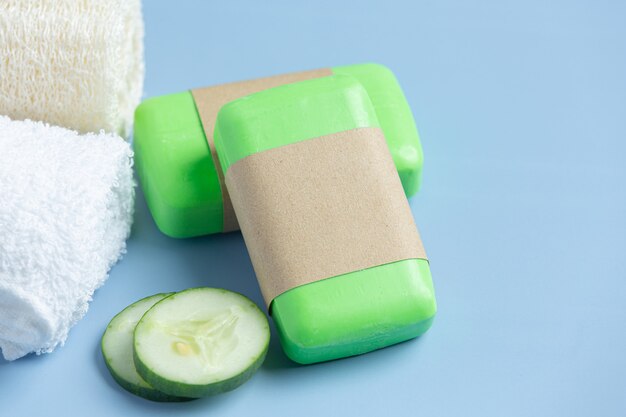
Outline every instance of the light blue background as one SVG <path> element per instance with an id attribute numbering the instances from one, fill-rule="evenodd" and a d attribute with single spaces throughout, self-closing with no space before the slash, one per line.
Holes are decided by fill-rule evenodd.
<path id="1" fill-rule="evenodd" d="M 266 364 L 250 382 L 230 394 L 183 404 L 156 404 L 139 399 L 118 388 L 108 374 L 99 352 L 99 338 L 109 320 L 126 305 L 146 295 L 201 285 L 224 286 L 262 302 L 240 233 L 187 240 L 171 240 L 157 231 L 139 190 L 135 224 L 126 257 L 112 271 L 108 283 L 96 293 L 87 316 L 73 329 L 65 346 L 52 354 L 0 363 L 0 415 L 7 416 L 261 415 L 324 416 L 336 415 L 487 416 L 626 416 L 626 6 L 620 1 L 417 1 L 199 2 L 145 1 L 147 97 L 201 86 L 291 71 L 370 61 L 384 63 L 395 71 L 412 106 L 421 133 L 426 160 L 422 192 L 410 202 L 430 258 L 440 311 L 432 329 L 422 338 L 359 357 L 305 367 L 290 364 L 273 338 Z"/>

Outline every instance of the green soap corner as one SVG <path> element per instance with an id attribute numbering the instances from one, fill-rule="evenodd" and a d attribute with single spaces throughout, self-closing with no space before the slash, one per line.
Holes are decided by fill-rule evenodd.
<path id="1" fill-rule="evenodd" d="M 221 232 L 223 227 L 223 202 L 216 168 L 211 157 L 204 131 L 191 93 L 185 92 L 147 99 L 136 109 L 133 145 L 135 152 L 135 163 L 145 198 L 158 228 L 166 235 L 178 238 L 185 238 Z"/>
<path id="2" fill-rule="evenodd" d="M 331 360 L 361 354 L 411 339 L 421 335 L 430 328 L 436 312 L 436 303 L 428 261 L 421 259 L 412 259 L 375 267 L 331 278 L 291 289 L 275 298 L 271 306 L 271 313 L 277 327 L 282 347 L 289 358 L 298 363 L 307 364 Z"/>
<path id="3" fill-rule="evenodd" d="M 423 163 L 423 153 L 418 132 L 411 109 L 404 95 L 403 91 L 394 74 L 389 68 L 379 64 L 362 64 L 336 67 L 332 68 L 333 74 L 342 74 L 354 77 L 364 86 L 373 104 L 381 127 L 384 132 L 391 153 L 407 196 L 411 197 L 418 192 L 421 181 L 421 175 Z"/>

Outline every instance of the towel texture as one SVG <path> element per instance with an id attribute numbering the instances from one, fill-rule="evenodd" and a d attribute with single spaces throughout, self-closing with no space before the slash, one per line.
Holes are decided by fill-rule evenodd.
<path id="1" fill-rule="evenodd" d="M 130 134 L 134 110 L 141 98 L 144 74 L 143 47 L 143 24 L 140 0 L 2 0 L 0 4 L 0 114 L 7 115 L 13 119 L 26 119 L 39 120 L 85 132 L 114 132 L 126 137 Z"/>
<path id="2" fill-rule="evenodd" d="M 132 152 L 128 143 L 118 136 L 104 133 L 80 135 L 76 132 L 38 122 L 14 121 L 0 115 L 0 347 L 6 360 L 13 360 L 32 352 L 50 352 L 65 341 L 69 330 L 86 312 L 94 290 L 103 284 L 111 267 L 125 250 L 125 241 L 129 234 L 133 211 L 134 189 L 132 174 Z"/>

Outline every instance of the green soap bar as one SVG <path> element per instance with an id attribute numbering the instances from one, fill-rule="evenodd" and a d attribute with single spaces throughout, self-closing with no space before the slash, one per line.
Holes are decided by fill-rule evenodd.
<path id="1" fill-rule="evenodd" d="M 305 364 L 336 359 L 371 351 L 419 336 L 430 327 L 437 309 L 428 261 L 421 259 L 407 259 L 325 279 L 293 288 L 277 296 L 271 303 L 271 314 L 276 323 L 284 351 L 294 361 Z M 219 112 L 214 135 L 216 147 L 224 173 L 235 162 L 255 153 L 320 136 L 361 127 L 379 127 L 376 113 L 363 87 L 351 77 L 333 76 L 274 88 L 227 103 Z"/>
<path id="2" fill-rule="evenodd" d="M 429 329 L 436 313 L 436 305 L 428 260 L 413 259 L 393 263 L 343 275 L 295 288 L 277 297 L 272 304 L 272 316 L 276 323 L 284 351 L 291 359 L 300 363 L 307 364 L 361 354 L 417 337 Z"/>
<path id="3" fill-rule="evenodd" d="M 151 98 L 143 102 L 135 111 L 134 143 L 136 167 L 147 203 L 157 225 L 162 232 L 172 237 L 183 238 L 222 232 L 223 226 L 223 203 L 217 172 L 210 154 L 204 131 L 191 92 L 186 92 Z M 386 137 L 392 156 L 407 195 L 412 196 L 417 192 L 420 182 L 423 157 L 419 137 L 410 108 L 393 73 L 385 67 L 377 64 L 361 64 L 331 68 L 334 74 L 348 75 L 358 80 L 365 87 Z"/>

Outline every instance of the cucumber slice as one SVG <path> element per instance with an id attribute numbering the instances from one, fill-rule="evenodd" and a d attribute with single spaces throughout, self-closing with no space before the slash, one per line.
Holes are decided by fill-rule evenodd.
<path id="1" fill-rule="evenodd" d="M 138 301 L 130 305 L 114 317 L 107 327 L 102 338 L 101 347 L 106 365 L 115 381 L 123 388 L 134 394 L 153 401 L 183 401 L 190 400 L 190 398 L 182 398 L 165 394 L 155 389 L 144 380 L 136 371 L 133 360 L 133 333 L 136 325 L 144 314 L 148 310 L 157 302 L 173 293 L 167 294 L 157 294 Z"/>
<path id="2" fill-rule="evenodd" d="M 198 398 L 232 390 L 247 381 L 262 364 L 268 349 L 270 334 L 267 318 L 254 302 L 239 294 L 222 289 L 208 288 L 192 288 L 163 299 L 148 311 L 136 326 L 134 337 L 134 358 L 137 371 L 146 381 L 159 390 L 171 395 Z"/>

